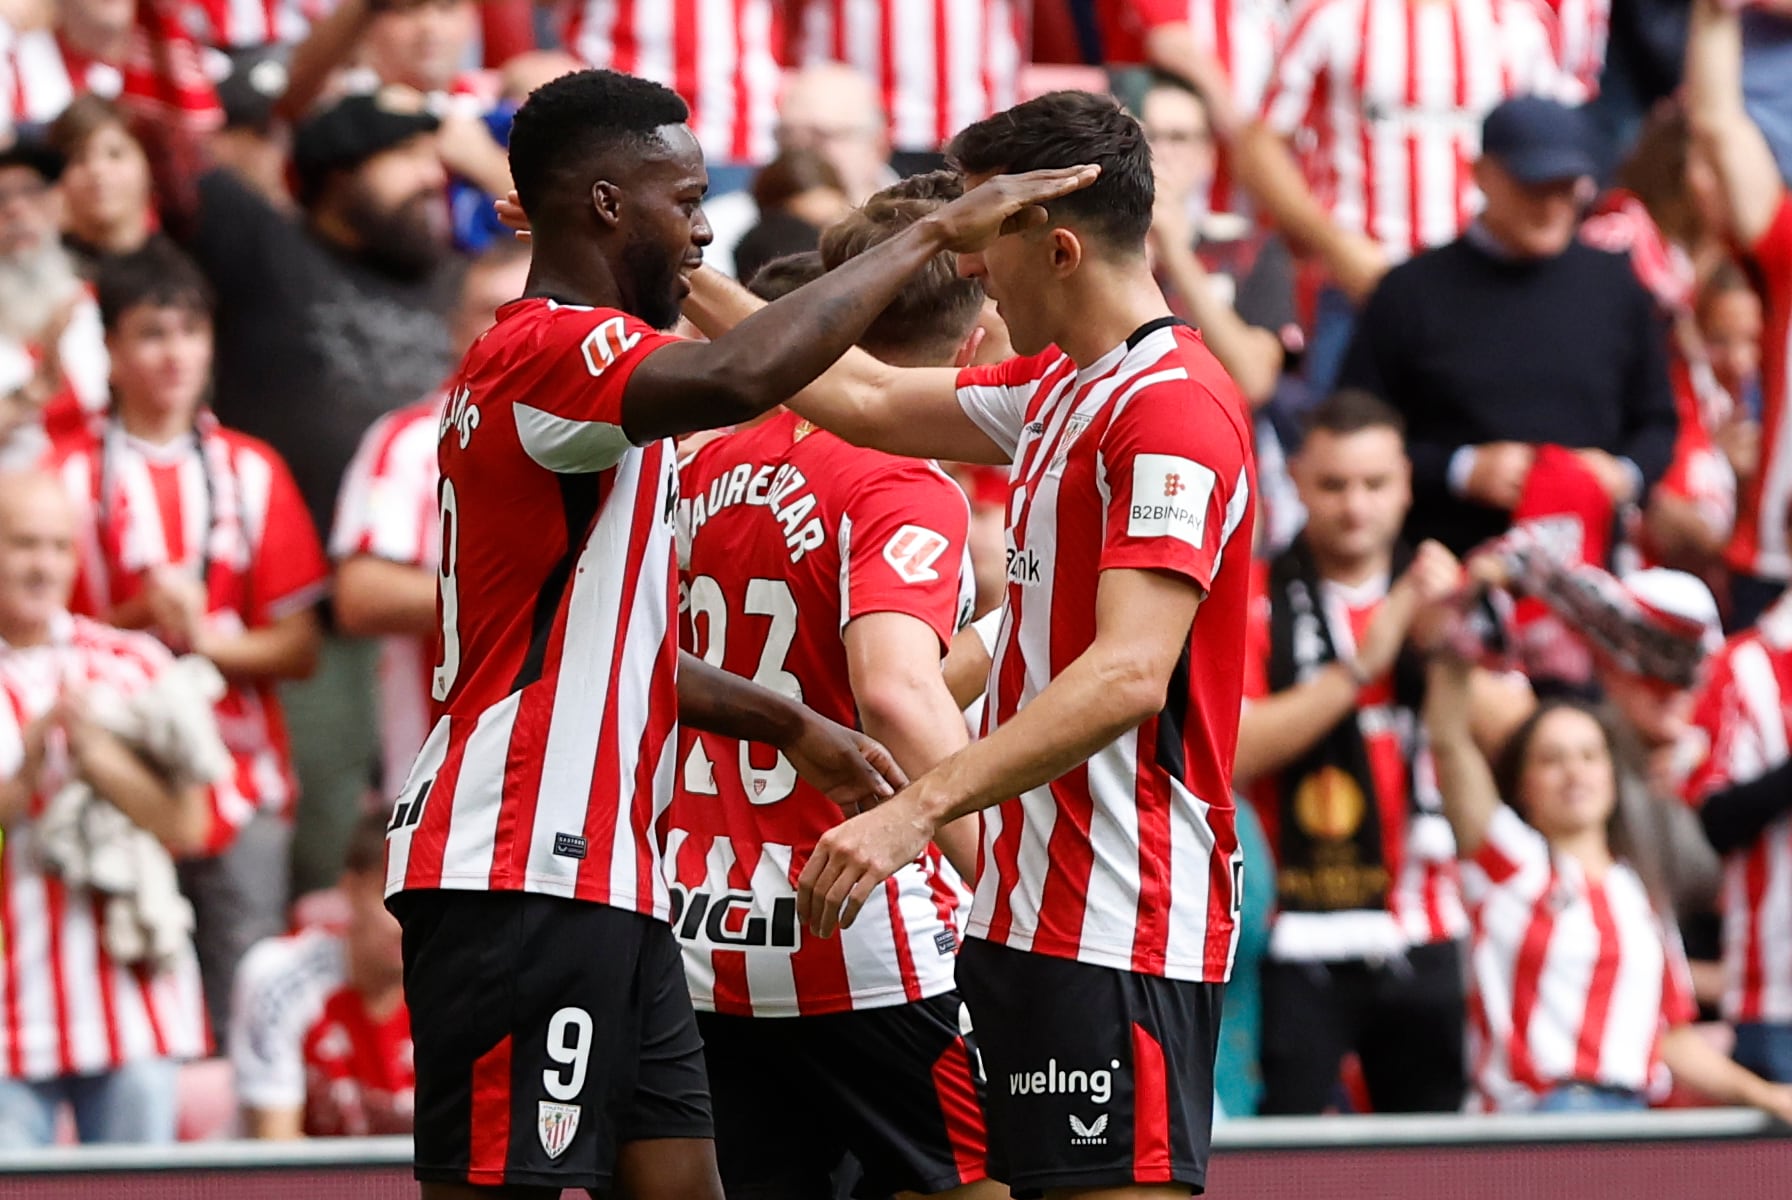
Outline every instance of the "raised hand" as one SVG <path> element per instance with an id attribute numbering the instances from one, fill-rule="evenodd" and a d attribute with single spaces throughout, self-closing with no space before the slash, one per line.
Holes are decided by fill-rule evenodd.
<path id="1" fill-rule="evenodd" d="M 942 240 L 943 248 L 961 252 L 980 250 L 1001 236 L 1044 225 L 1049 218 L 1043 204 L 1094 183 L 1101 169 L 1093 164 L 1073 167 L 1040 170 L 991 178 L 925 218 Z"/>

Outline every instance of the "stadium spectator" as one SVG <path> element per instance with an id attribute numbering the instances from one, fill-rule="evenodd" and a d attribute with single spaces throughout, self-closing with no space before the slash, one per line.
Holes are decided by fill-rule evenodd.
<path id="1" fill-rule="evenodd" d="M 1028 7 L 1020 0 L 918 6 L 901 0 L 795 0 L 791 15 L 794 65 L 807 69 L 843 62 L 866 79 L 880 81 L 881 94 L 873 101 L 887 127 L 887 146 L 894 147 L 900 175 L 939 167 L 941 149 L 962 128 L 1016 103 L 1018 78 L 1026 55 L 1022 44 Z M 878 183 L 852 196 L 859 203 Z"/>
<path id="2" fill-rule="evenodd" d="M 225 425 L 268 441 L 289 465 L 317 529 L 328 529 L 341 476 L 371 422 L 436 388 L 451 364 L 445 317 L 458 293 L 460 264 L 450 256 L 444 170 L 435 144 L 436 118 L 378 95 L 348 97 L 301 123 L 292 136 L 300 212 L 286 213 L 247 179 L 221 167 L 158 177 L 161 193 L 177 200 L 164 214 L 206 271 L 219 295 L 214 408 Z M 305 797 L 295 834 L 294 883 L 303 891 L 331 884 L 340 868 L 342 814 L 359 812 L 378 765 L 372 682 L 377 652 L 370 642 L 327 637 L 313 681 L 284 691 L 295 740 L 295 766 Z M 152 153 L 152 162 L 176 164 L 198 156 L 190 144 L 185 153 Z"/>
<path id="3" fill-rule="evenodd" d="M 1737 478 L 1722 445 L 1746 435 L 1737 427 L 1749 419 L 1713 376 L 1694 305 L 1700 282 L 1725 266 L 1722 204 L 1714 171 L 1693 138 L 1683 106 L 1671 100 L 1659 103 L 1647 116 L 1635 145 L 1619 166 L 1613 188 L 1603 195 L 1580 229 L 1580 239 L 1598 248 L 1627 254 L 1640 282 L 1652 293 L 1664 324 L 1670 375 L 1677 408 L 1678 432 L 1671 463 L 1641 511 L 1641 522 L 1625 532 L 1643 561 L 1709 575 L 1716 571 L 1734 525 Z"/>
<path id="4" fill-rule="evenodd" d="M 851 211 L 854 203 L 848 199 L 841 178 L 830 159 L 819 151 L 800 147 L 786 148 L 754 178 L 751 194 L 759 220 L 740 240 L 734 251 L 735 269 L 750 280 L 762 265 L 774 259 L 818 248 L 821 231 Z"/>
<path id="5" fill-rule="evenodd" d="M 13 1151 L 52 1143 L 59 1108 L 72 1107 L 78 1136 L 85 1142 L 166 1142 L 174 1140 L 177 1062 L 205 1054 L 207 1041 L 199 972 L 189 943 L 163 969 L 116 961 L 105 947 L 99 897 L 45 871 L 35 823 L 54 794 L 69 780 L 81 780 L 174 852 L 193 850 L 203 843 L 208 820 L 202 788 L 172 788 L 149 761 L 92 720 L 85 701 L 93 689 L 110 689 L 129 698 L 156 684 L 173 660 L 154 639 L 69 614 L 67 606 L 77 567 L 78 519 L 53 476 L 15 473 L 0 477 L 0 690 L 0 824 L 5 830 L 0 929 L 6 952 L 0 963 L 8 1019 L 0 1025 L 0 1146 Z"/>
<path id="6" fill-rule="evenodd" d="M 173 123 L 194 134 L 216 129 L 222 116 L 213 86 L 205 73 L 199 48 L 183 25 L 178 4 L 128 0 L 59 0 L 41 10 L 52 23 L 15 32 L 0 49 L 0 128 L 17 130 L 49 124 L 75 97 L 92 92 L 119 102 L 138 121 Z"/>
<path id="7" fill-rule="evenodd" d="M 1354 305 L 1366 299 L 1389 266 L 1425 249 L 1449 242 L 1467 228 L 1479 202 L 1473 168 L 1479 122 L 1503 99 L 1531 92 L 1578 97 L 1579 89 L 1558 67 L 1545 15 L 1530 5 L 1491 0 L 1324 0 L 1303 6 L 1279 52 L 1258 120 L 1242 130 L 1236 148 L 1239 179 L 1296 251 L 1322 267 L 1304 369 L 1317 394 L 1329 393 L 1351 335 Z M 1316 146 L 1298 144 L 1311 125 Z"/>
<path id="8" fill-rule="evenodd" d="M 209 788 L 210 827 L 198 854 L 182 864 L 182 886 L 196 907 L 198 949 L 213 1028 L 224 1029 L 232 978 L 247 948 L 284 928 L 292 816 L 298 798 L 276 681 L 307 676 L 315 663 L 320 635 L 314 608 L 327 586 L 327 563 L 286 465 L 267 444 L 225 428 L 203 406 L 213 362 L 213 298 L 203 274 L 176 248 L 162 244 L 113 261 L 97 287 L 112 360 L 112 402 L 107 416 L 54 446 L 55 467 L 83 520 L 74 611 L 125 629 L 145 629 L 176 651 L 210 659 L 229 684 L 215 711 L 234 767 L 231 777 Z"/>
<path id="9" fill-rule="evenodd" d="M 1381 395 L 1405 418 L 1414 474 L 1414 502 L 1407 524 L 1408 540 L 1436 539 L 1459 556 L 1518 520 L 1574 514 L 1583 525 L 1587 556 L 1600 561 L 1616 507 L 1643 501 L 1670 462 L 1677 426 L 1660 324 L 1651 298 L 1623 257 L 1583 245 L 1575 237 L 1579 206 L 1592 166 L 1579 113 L 1539 96 L 1504 102 L 1488 116 L 1475 175 L 1487 203 L 1462 238 L 1409 260 L 1388 274 L 1365 307 L 1340 381 Z"/>
<path id="10" fill-rule="evenodd" d="M 76 99 L 57 118 L 49 130 L 49 144 L 67 163 L 59 182 L 63 206 L 63 241 L 90 280 L 105 260 L 138 251 L 153 239 L 160 239 L 150 167 L 142 145 L 131 132 L 125 114 L 114 103 L 90 94 Z"/>
<path id="11" fill-rule="evenodd" d="M 1463 888 L 1474 918 L 1470 1006 L 1476 1100 L 1481 1111 L 1575 1112 L 1640 1110 L 1665 1093 L 1664 1066 L 1675 1082 L 1723 1103 L 1754 1105 L 1784 1120 L 1792 1114 L 1792 1088 L 1771 1084 L 1719 1054 L 1694 1029 L 1690 979 L 1677 934 L 1664 927 L 1660 894 L 1627 861 L 1627 830 L 1618 818 L 1614 737 L 1594 712 L 1568 700 L 1540 705 L 1490 766 L 1470 735 L 1467 717 L 1469 674 L 1466 664 L 1446 653 L 1436 656 L 1429 675 L 1425 717 L 1445 805 L 1463 861 Z"/>
<path id="12" fill-rule="evenodd" d="M 1724 856 L 1723 915 L 1724 1017 L 1736 1027 L 1735 1059 L 1749 1069 L 1781 1083 L 1792 1083 L 1792 910 L 1784 901 L 1792 858 L 1792 718 L 1792 688 L 1792 593 L 1787 593 L 1763 614 L 1757 626 L 1734 637 L 1712 661 L 1693 716 L 1697 757 L 1686 780 L 1686 798 L 1699 807 L 1699 816 L 1712 846 Z"/>
<path id="13" fill-rule="evenodd" d="M 344 477 L 330 549 L 338 565 L 333 600 L 338 628 L 349 636 L 381 638 L 378 687 L 383 801 L 395 796 L 427 734 L 430 722 L 430 673 L 434 664 L 431 638 L 437 628 L 436 587 L 441 541 L 437 509 L 437 431 L 447 393 L 441 389 L 374 423 Z M 527 246 L 506 236 L 470 265 L 450 327 L 455 354 L 464 355 L 479 335 L 492 324 L 497 308 L 523 294 L 529 260 Z"/>
<path id="14" fill-rule="evenodd" d="M 1293 272 L 1285 247 L 1277 240 L 1265 238 L 1245 218 L 1208 209 L 1208 194 L 1215 175 L 1217 136 L 1209 107 L 1195 90 L 1171 75 L 1150 74 L 1135 110 L 1152 150 L 1156 189 L 1150 244 L 1158 277 L 1173 308 L 1190 319 L 1255 408 L 1269 401 L 1281 377 L 1285 351 L 1281 334 L 1295 325 Z"/>
<path id="15" fill-rule="evenodd" d="M 1765 317 L 1762 351 L 1761 443 L 1756 468 L 1744 475 L 1736 534 L 1729 547 L 1731 628 L 1751 627 L 1792 575 L 1792 554 L 1788 554 L 1788 514 L 1792 512 L 1792 448 L 1786 428 L 1788 331 L 1792 326 L 1792 202 L 1762 131 L 1744 107 L 1742 93 L 1742 34 L 1738 15 L 1709 0 L 1694 4 L 1686 67 L 1688 111 L 1701 145 L 1716 167 L 1727 209 L 1730 236 L 1743 252 L 1761 292 Z"/>
<path id="16" fill-rule="evenodd" d="M 991 1173 L 1012 1187 L 1127 1188 L 1142 1183 L 1200 1187 L 1206 1172 L 1221 988 L 1232 962 L 1240 859 L 1232 819 L 1230 772 L 1238 717 L 1253 501 L 1248 408 L 1220 365 L 1167 307 L 1144 256 L 1154 190 L 1144 132 L 1110 98 L 1055 91 L 963 130 L 949 151 L 973 182 L 1007 171 L 1088 162 L 1103 168 L 1088 190 L 1050 203 L 1042 224 L 958 260 L 997 302 L 1021 359 L 961 372 L 892 368 L 854 351 L 790 406 L 851 442 L 909 455 L 1014 464 L 1009 577 L 983 737 L 881 806 L 823 834 L 799 881 L 799 908 L 817 935 L 830 935 L 949 819 L 984 810 L 984 841 L 976 899 L 958 969 L 989 1077 Z M 1019 1086 L 1049 1053 L 1060 1062 L 1115 1062 L 1106 1149 L 1088 1156 L 1059 1132 L 1101 1122 L 1073 1093 Z M 693 294 L 692 318 L 719 328 L 753 319 L 751 299 L 706 276 Z"/>
<path id="17" fill-rule="evenodd" d="M 729 1195 L 816 1195 L 847 1153 L 862 1165 L 866 1192 L 995 1197 L 1007 1190 L 985 1180 L 982 1103 L 952 970 L 960 907 L 976 860 L 976 824 L 960 822 L 896 876 L 886 900 L 838 941 L 797 940 L 787 867 L 751 872 L 741 901 L 737 863 L 800 863 L 841 811 L 784 763 L 734 739 L 698 732 L 689 737 L 666 818 L 666 867 L 677 896 L 675 918 L 717 1111 L 717 1162 Z M 939 657 L 971 613 L 967 502 L 957 486 L 933 465 L 857 449 L 780 407 L 705 445 L 680 467 L 680 571 L 689 599 L 685 648 L 730 671 L 764 680 L 774 669 L 823 715 L 857 725 L 889 747 L 906 773 L 915 777 L 966 744 L 966 728 L 939 672 Z M 948 366 L 959 355 L 981 312 L 983 291 L 943 252 L 908 284 L 862 335 L 859 345 L 886 361 L 916 366 Z M 942 172 L 907 179 L 878 193 L 824 235 L 822 261 L 833 269 L 899 234 L 963 192 L 957 174 Z M 730 905 L 750 923 L 789 908 L 790 928 L 743 944 L 725 931 Z M 755 484 L 736 492 L 732 479 L 789 480 L 754 503 Z M 877 1064 L 878 1088 L 859 1087 L 859 1068 Z"/>
<path id="18" fill-rule="evenodd" d="M 1357 1053 L 1375 1112 L 1455 1112 L 1464 1096 L 1462 963 L 1457 942 L 1468 931 L 1454 868 L 1454 846 L 1430 785 L 1417 724 L 1424 693 L 1423 665 L 1408 636 L 1420 607 L 1453 589 L 1460 569 L 1453 556 L 1433 542 L 1413 549 L 1399 540 L 1412 493 L 1399 416 L 1372 395 L 1345 390 L 1313 409 L 1292 472 L 1307 514 L 1306 530 L 1268 566 L 1266 594 L 1254 608 L 1234 781 L 1251 798 L 1272 847 L 1279 905 L 1262 968 L 1264 1113 L 1319 1114 L 1332 1103 L 1345 1054 Z"/>
<path id="19" fill-rule="evenodd" d="M 558 13 L 560 44 L 586 66 L 611 69 L 651 80 L 678 92 L 692 108 L 692 128 L 710 164 L 758 164 L 771 158 L 780 83 L 777 0 L 726 0 L 719 6 L 644 4 L 631 0 L 543 0 Z"/>
<path id="20" fill-rule="evenodd" d="M 231 56 L 228 73 L 218 82 L 218 95 L 225 114 L 223 126 L 204 143 L 210 163 L 234 172 L 277 209 L 290 212 L 294 206 L 287 170 L 290 147 L 290 129 L 275 117 L 275 107 L 286 87 L 288 76 L 284 58 L 275 50 L 250 50 Z"/>
<path id="21" fill-rule="evenodd" d="M 895 181 L 896 176 L 889 165 L 890 149 L 874 82 L 858 71 L 836 62 L 808 67 L 789 76 L 779 98 L 776 144 L 781 153 L 787 150 L 813 151 L 828 161 L 849 204 L 860 204 L 874 191 Z M 757 210 L 752 194 L 734 191 L 706 204 L 714 241 L 705 251 L 706 263 L 725 273 L 750 279 L 751 271 L 742 271 L 734 258 L 739 241 L 755 223 Z"/>
<path id="22" fill-rule="evenodd" d="M 263 1139 L 410 1133 L 413 1117 L 414 1068 L 408 1013 L 403 995 L 400 928 L 383 904 L 385 813 L 364 814 L 350 838 L 340 888 L 346 900 L 347 924 L 341 932 L 314 928 L 260 942 L 245 956 L 233 992 L 229 1047 L 246 1136 Z"/>
<path id="23" fill-rule="evenodd" d="M 91 413 L 105 407 L 108 368 L 103 330 L 91 292 L 80 277 L 75 260 L 59 240 L 59 207 L 54 188 L 66 163 L 45 141 L 22 137 L 0 153 L 0 338 L 27 354 L 42 354 L 46 341 L 55 338 L 60 372 L 82 411 Z"/>

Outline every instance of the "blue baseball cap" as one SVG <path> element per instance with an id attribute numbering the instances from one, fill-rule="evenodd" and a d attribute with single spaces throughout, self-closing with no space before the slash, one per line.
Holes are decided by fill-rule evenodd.
<path id="1" fill-rule="evenodd" d="M 1520 96 L 1503 101 L 1488 114 L 1483 124 L 1482 151 L 1523 184 L 1544 184 L 1594 175 L 1596 170 L 1589 143 L 1590 137 L 1580 110 L 1541 96 Z"/>

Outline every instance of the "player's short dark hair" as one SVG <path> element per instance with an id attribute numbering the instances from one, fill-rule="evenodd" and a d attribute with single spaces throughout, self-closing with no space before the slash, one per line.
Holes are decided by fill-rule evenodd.
<path id="1" fill-rule="evenodd" d="M 958 275 L 956 254 L 943 250 L 915 274 L 867 330 L 859 343 L 872 354 L 949 354 L 969 334 L 981 311 L 984 295 L 980 282 Z M 943 170 L 909 177 L 873 195 L 865 204 L 822 233 L 820 250 L 823 263 L 829 271 L 885 241 L 963 193 L 963 177 L 953 171 Z"/>
<path id="2" fill-rule="evenodd" d="M 1341 436 L 1377 428 L 1387 428 L 1404 437 L 1405 425 L 1403 416 L 1387 402 L 1372 392 L 1359 388 L 1345 388 L 1334 392 L 1307 413 L 1301 423 L 1305 436 L 1321 431 Z"/>
<path id="3" fill-rule="evenodd" d="M 1080 91 L 1059 91 L 1042 95 L 967 127 L 950 142 L 947 155 L 967 174 L 1016 173 L 1089 164 L 1099 164 L 1102 175 L 1091 185 L 1047 204 L 1054 219 L 1093 233 L 1114 250 L 1141 253 L 1151 223 L 1155 186 L 1149 149 L 1141 125 L 1112 98 Z"/>
<path id="4" fill-rule="evenodd" d="M 104 328 L 113 331 L 128 312 L 141 307 L 176 308 L 211 317 L 215 309 L 215 293 L 205 275 L 188 256 L 168 241 L 156 238 L 135 252 L 107 259 L 100 268 L 95 285 L 98 306 Z"/>
<path id="5" fill-rule="evenodd" d="M 360 874 L 383 872 L 386 846 L 387 814 L 383 812 L 372 812 L 362 816 L 353 827 L 346 849 L 344 864 L 345 871 Z"/>
<path id="6" fill-rule="evenodd" d="M 776 300 L 821 277 L 826 271 L 819 252 L 811 250 L 778 257 L 767 262 L 753 273 L 747 287 L 754 295 L 768 303 Z"/>
<path id="7" fill-rule="evenodd" d="M 689 108 L 676 92 L 656 83 L 610 70 L 590 69 L 564 75 L 537 88 L 517 111 L 510 132 L 509 157 L 512 179 L 524 210 L 533 215 L 558 181 L 568 177 L 581 189 L 588 186 L 594 166 L 603 155 L 631 143 L 643 149 L 656 139 L 659 128 L 688 122 Z"/>

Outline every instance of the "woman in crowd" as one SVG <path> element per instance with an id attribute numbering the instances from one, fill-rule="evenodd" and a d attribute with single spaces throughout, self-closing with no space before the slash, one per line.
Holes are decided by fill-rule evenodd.
<path id="1" fill-rule="evenodd" d="M 112 102 L 90 93 L 75 99 L 51 126 L 51 143 L 67 162 L 60 182 L 64 205 L 64 242 L 91 279 L 104 260 L 135 252 L 154 239 L 160 239 L 149 162 L 143 147 L 130 130 L 124 113 Z"/>
<path id="2" fill-rule="evenodd" d="M 1719 1054 L 1690 1026 L 1695 1014 L 1686 963 L 1677 938 L 1664 928 L 1655 892 L 1626 860 L 1612 735 L 1595 711 L 1571 700 L 1545 702 L 1519 728 L 1493 766 L 1475 745 L 1467 720 L 1470 666 L 1442 651 L 1431 665 L 1425 717 L 1445 808 L 1463 861 L 1463 891 L 1472 916 L 1470 1023 L 1473 1087 L 1483 1111 L 1583 1112 L 1640 1110 L 1664 1093 L 1668 1073 L 1687 1087 L 1723 1103 L 1752 1105 L 1786 1120 L 1792 1116 L 1792 1088 L 1770 1084 Z"/>

